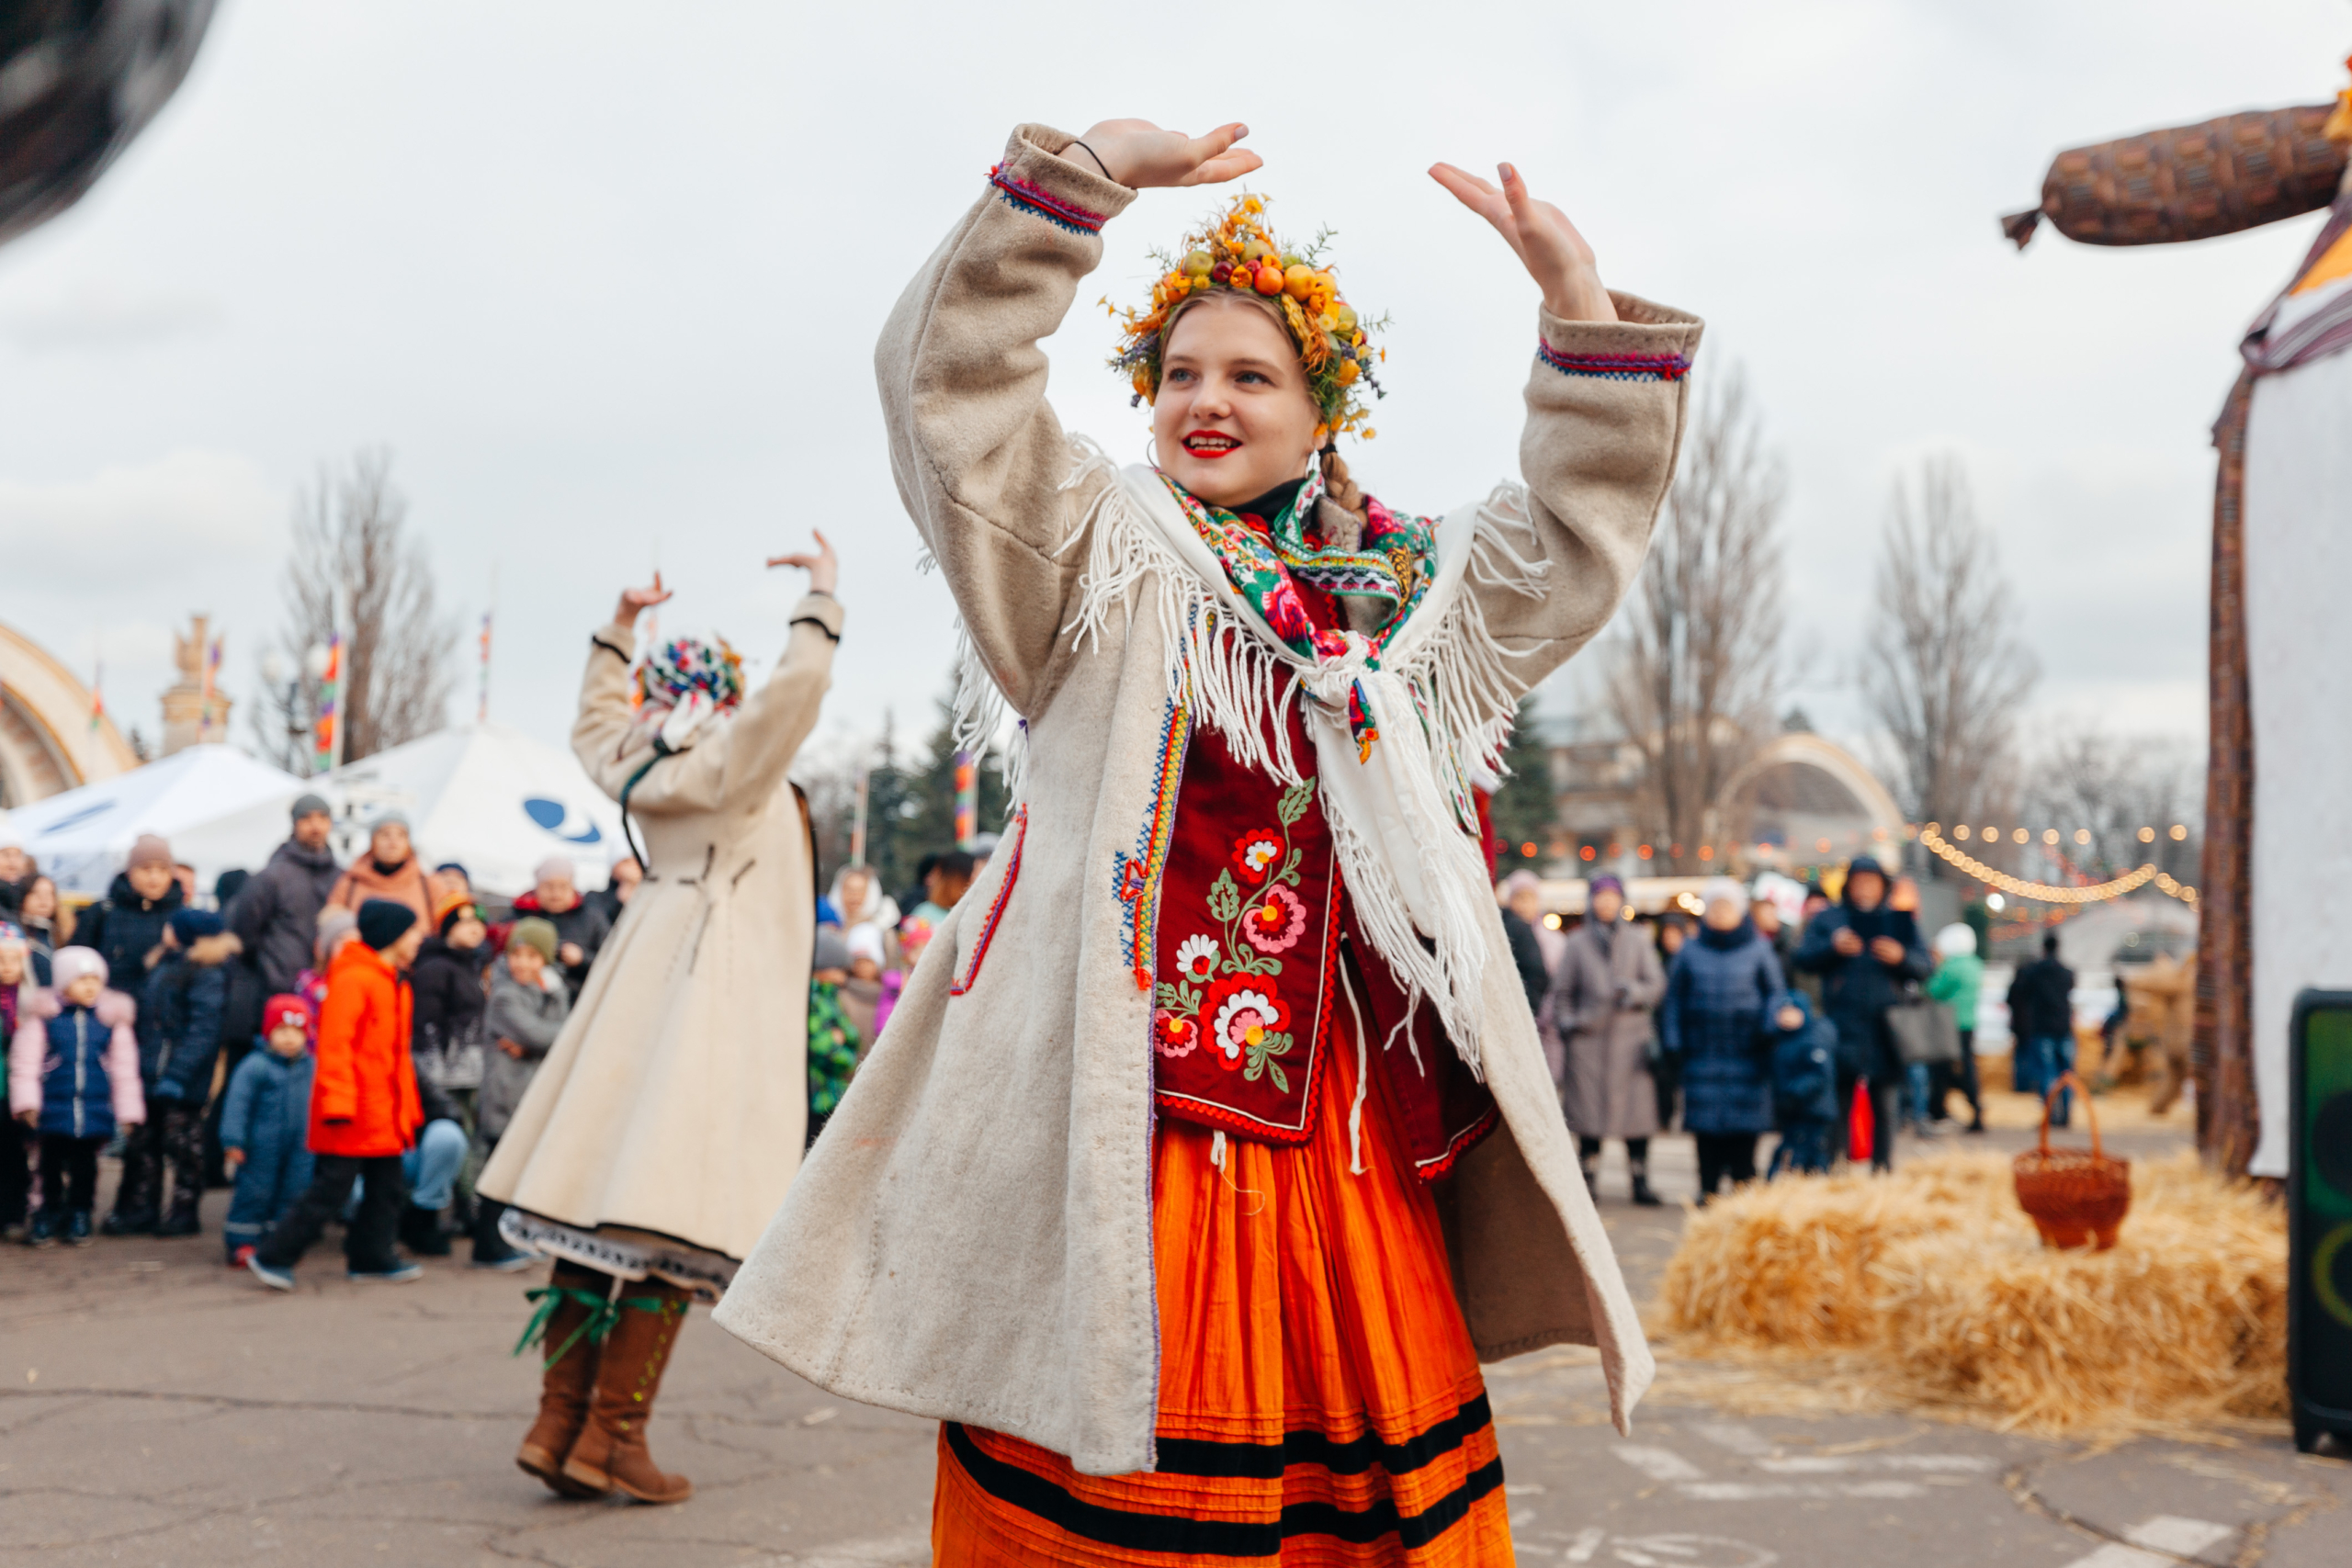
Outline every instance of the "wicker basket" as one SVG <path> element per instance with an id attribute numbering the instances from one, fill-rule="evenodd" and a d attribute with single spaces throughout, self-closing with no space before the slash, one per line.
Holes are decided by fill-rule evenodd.
<path id="1" fill-rule="evenodd" d="M 2033 1221 L 2046 1247 L 2076 1248 L 2095 1239 L 2098 1250 L 2111 1249 L 2131 1203 L 2130 1161 L 2102 1154 L 2092 1100 L 2075 1073 L 2068 1071 L 2046 1093 L 2039 1148 L 2018 1155 L 2014 1162 L 2015 1186 L 2020 1206 Z M 2070 1085 L 2076 1089 L 2090 1122 L 2091 1149 L 2052 1148 L 2049 1141 L 2051 1111 L 2057 1094 Z"/>

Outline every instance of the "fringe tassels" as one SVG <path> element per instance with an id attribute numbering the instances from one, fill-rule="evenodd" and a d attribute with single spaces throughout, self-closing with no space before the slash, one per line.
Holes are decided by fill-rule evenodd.
<path id="1" fill-rule="evenodd" d="M 1414 1004 L 1432 999 L 1463 1059 L 1478 1075 L 1486 946 L 1480 923 L 1488 893 L 1482 862 L 1461 818 L 1468 798 L 1463 764 L 1473 761 L 1500 775 L 1507 728 L 1528 685 L 1513 667 L 1523 656 L 1492 636 L 1477 592 L 1460 583 L 1426 633 L 1400 637 L 1377 671 L 1351 671 L 1334 687 L 1332 669 L 1302 670 L 1287 649 L 1274 650 L 1240 623 L 1128 491 L 1119 469 L 1092 441 L 1075 435 L 1063 491 L 1099 486 L 1057 553 L 1086 549 L 1076 609 L 1062 632 L 1084 644 L 1147 609 L 1158 616 L 1167 655 L 1167 697 L 1223 736 L 1238 760 L 1287 785 L 1300 781 L 1287 721 L 1311 680 L 1322 692 L 1314 723 L 1328 728 L 1324 709 L 1344 715 L 1346 682 L 1358 679 L 1378 706 L 1381 736 L 1372 759 L 1361 762 L 1342 716 L 1337 745 L 1317 739 L 1319 773 L 1351 775 L 1358 808 L 1327 811 L 1342 869 L 1368 938 Z M 1464 572 L 1479 584 L 1530 599 L 1542 597 L 1548 570 L 1523 486 L 1500 484 L 1457 526 L 1475 530 Z M 960 644 L 956 731 L 959 746 L 992 738 L 1007 711 L 999 689 L 966 637 Z M 1016 801 L 1023 797 L 1026 728 L 1007 754 L 1007 779 Z"/>

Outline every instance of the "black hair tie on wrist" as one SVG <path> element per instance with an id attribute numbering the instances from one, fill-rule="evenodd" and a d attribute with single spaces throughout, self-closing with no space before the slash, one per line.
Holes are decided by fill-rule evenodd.
<path id="1" fill-rule="evenodd" d="M 1119 183 L 1108 169 L 1107 164 L 1093 149 L 1083 141 L 1074 140 L 1071 144 L 1085 150 L 1102 170 L 1105 177 L 1111 179 L 1114 184 Z"/>

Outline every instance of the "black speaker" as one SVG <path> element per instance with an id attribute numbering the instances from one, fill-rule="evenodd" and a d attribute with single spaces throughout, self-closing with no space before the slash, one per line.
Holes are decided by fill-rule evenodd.
<path id="1" fill-rule="evenodd" d="M 2352 1440 L 2352 992 L 2305 989 L 2296 998 L 2290 1033 L 2290 1160 L 2287 1197 L 2290 1228 L 2289 1382 L 2297 1449 L 2310 1453 L 2324 1431 Z"/>

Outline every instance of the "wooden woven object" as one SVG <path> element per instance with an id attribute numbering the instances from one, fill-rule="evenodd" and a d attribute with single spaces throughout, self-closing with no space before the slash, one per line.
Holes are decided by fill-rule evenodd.
<path id="1" fill-rule="evenodd" d="M 2035 1225 L 2046 1247 L 2076 1248 L 2095 1239 L 2098 1250 L 2111 1249 L 2131 1203 L 2129 1160 L 2103 1155 L 2091 1098 L 2076 1075 L 2070 1070 L 2047 1090 L 2039 1148 L 2018 1155 L 2013 1165 L 2018 1201 Z M 2049 1140 L 2051 1110 L 2058 1093 L 2069 1086 L 2076 1089 L 2090 1123 L 2091 1149 L 2052 1148 Z"/>
<path id="2" fill-rule="evenodd" d="M 2192 126 L 2153 131 L 2063 152 L 2050 165 L 2040 207 L 2003 218 L 2003 231 L 2022 250 L 2045 218 L 2068 239 L 2096 245 L 2136 245 L 2194 240 L 2231 233 L 2326 207 L 2333 201 L 2346 166 L 2346 149 L 2321 133 L 2335 106 L 2324 104 L 2234 114 Z"/>

